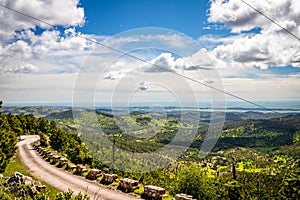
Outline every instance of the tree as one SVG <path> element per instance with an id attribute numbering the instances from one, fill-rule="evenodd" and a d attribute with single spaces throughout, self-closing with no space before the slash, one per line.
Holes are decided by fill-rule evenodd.
<path id="1" fill-rule="evenodd" d="M 81 192 L 76 195 L 73 195 L 73 191 L 69 189 L 68 191 L 59 193 L 58 195 L 57 193 L 55 200 L 88 200 L 90 199 L 88 195 L 83 195 Z"/>
<path id="2" fill-rule="evenodd" d="M 185 193 L 191 195 L 195 198 L 200 199 L 211 199 L 216 196 L 217 188 L 216 189 L 212 183 L 213 180 L 212 180 L 207 177 L 206 178 L 205 172 L 201 167 L 197 165 L 192 163 L 190 166 L 185 166 L 181 168 L 178 174 L 177 181 L 177 191 L 174 192 L 177 193 Z"/>
<path id="3" fill-rule="evenodd" d="M 12 131 L 8 122 L 5 118 L 1 116 L 0 119 L 0 172 L 3 172 L 8 164 L 10 160 L 11 157 L 15 154 L 17 147 L 15 146 L 17 142 L 17 138 L 15 133 Z"/>
<path id="4" fill-rule="evenodd" d="M 230 182 L 226 185 L 228 185 L 228 196 L 230 200 L 237 200 L 241 199 L 241 188 L 240 184 L 236 181 L 232 181 L 234 182 Z"/>
<path id="5" fill-rule="evenodd" d="M 2 108 L 3 102 L 4 101 L 0 100 L 0 115 L 2 115 Z"/>

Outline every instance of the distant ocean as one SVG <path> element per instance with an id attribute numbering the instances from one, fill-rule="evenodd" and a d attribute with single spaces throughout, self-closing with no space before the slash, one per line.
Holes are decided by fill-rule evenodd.
<path id="1" fill-rule="evenodd" d="M 290 101 L 256 101 L 254 102 L 268 109 L 279 112 L 300 112 L 300 99 L 299 101 L 293 100 L 294 101 L 288 100 Z M 240 102 L 234 101 L 229 101 L 227 102 L 226 103 L 226 110 L 229 111 L 246 111 L 244 110 L 251 111 L 268 111 L 264 109 L 248 103 L 239 101 Z"/>
<path id="2" fill-rule="evenodd" d="M 263 112 L 267 112 L 271 110 L 278 112 L 300 112 L 300 100 L 283 100 L 281 101 L 277 100 L 275 101 L 253 101 L 256 103 L 270 110 L 268 110 L 262 108 L 246 102 L 238 101 L 227 101 L 225 106 L 226 112 L 243 112 L 252 111 Z M 183 110 L 181 109 L 189 110 L 212 111 L 211 103 L 207 101 L 198 101 L 198 107 L 190 107 L 185 105 L 181 107 L 179 105 L 172 102 L 165 102 L 137 103 L 133 105 L 129 105 L 130 110 L 140 109 L 144 109 L 146 110 L 151 109 L 152 104 L 159 105 L 167 110 Z M 69 108 L 73 107 L 71 102 L 44 102 L 22 103 L 9 103 L 4 102 L 4 107 L 26 107 L 24 106 L 33 107 L 50 107 Z M 128 105 L 116 104 L 112 107 L 109 103 L 96 103 L 95 105 L 96 109 L 102 109 L 106 110 L 115 109 L 128 109 Z M 79 106 L 82 108 L 88 108 L 86 103 Z M 213 110 L 218 110 L 220 109 L 217 105 Z"/>

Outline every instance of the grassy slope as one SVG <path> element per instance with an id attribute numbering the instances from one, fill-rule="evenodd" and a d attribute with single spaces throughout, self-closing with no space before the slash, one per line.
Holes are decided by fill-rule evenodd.
<path id="1" fill-rule="evenodd" d="M 23 166 L 18 156 L 14 156 L 5 170 L 5 173 L 4 171 L 3 175 L 8 177 L 10 176 L 17 171 L 23 174 L 24 175 L 33 177 L 36 181 L 37 179 L 31 175 L 27 168 Z M 59 191 L 51 186 L 42 182 L 42 184 L 46 185 L 47 187 L 48 192 L 49 190 L 49 195 L 50 199 L 55 199 L 56 194 L 60 192 Z"/>

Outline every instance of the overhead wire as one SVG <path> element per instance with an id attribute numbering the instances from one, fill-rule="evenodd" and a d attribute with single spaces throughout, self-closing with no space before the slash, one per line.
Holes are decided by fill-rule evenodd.
<path id="1" fill-rule="evenodd" d="M 280 24 L 265 14 L 261 11 L 256 8 L 244 0 L 239 0 L 259 14 L 267 19 L 271 22 L 276 25 L 290 35 L 296 39 L 300 41 L 300 37 L 295 34 L 286 28 L 284 27 Z"/>
<path id="2" fill-rule="evenodd" d="M 169 68 L 165 66 L 158 65 L 149 61 L 143 59 L 139 57 L 121 50 L 112 47 L 104 44 L 92 39 L 79 34 L 76 34 L 76 36 L 85 40 L 96 44 L 113 51 L 129 57 L 140 61 L 153 66 L 156 67 L 163 69 L 169 72 L 182 77 L 193 82 L 200 84 L 206 87 L 232 97 L 253 105 L 257 107 L 261 108 L 266 111 L 270 111 L 276 113 L 278 112 L 255 102 L 239 96 L 210 85 L 196 79 L 190 77 L 183 74 L 178 73 Z M 55 27 L 55 25 L 50 23 L 46 21 L 30 15 L 19 11 L 4 5 L 0 4 L 0 8 L 1 7 L 16 13 L 27 17 L 47 25 L 51 27 Z M 275 24 L 300 41 L 300 38 L 283 27 L 274 20 L 273 20 L 266 15 L 249 4 L 243 0 L 240 0 L 244 3 L 257 12 L 265 17 L 273 23 Z"/>

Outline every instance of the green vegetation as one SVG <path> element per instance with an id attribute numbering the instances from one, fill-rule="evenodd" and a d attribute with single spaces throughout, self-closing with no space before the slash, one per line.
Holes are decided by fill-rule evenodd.
<path id="1" fill-rule="evenodd" d="M 177 193 L 184 193 L 189 194 L 198 199 L 300 199 L 300 145 L 299 141 L 300 125 L 300 118 L 296 117 L 261 119 L 251 119 L 235 121 L 227 121 L 221 136 L 212 152 L 202 159 L 198 157 L 199 151 L 208 128 L 208 123 L 201 122 L 197 128 L 189 123 L 182 123 L 176 114 L 169 114 L 165 120 L 158 115 L 150 115 L 144 112 L 134 112 L 129 115 L 121 115 L 115 118 L 110 113 L 97 113 L 97 122 L 93 122 L 90 111 L 82 112 L 75 122 L 70 118 L 72 112 L 68 111 L 61 116 L 59 114 L 51 115 L 56 121 L 50 121 L 43 118 L 36 118 L 31 114 L 10 115 L 12 114 L 1 115 L 0 120 L 1 131 L 0 168 L 2 172 L 7 169 L 4 175 L 14 172 L 9 162 L 15 153 L 16 149 L 17 136 L 25 134 L 38 134 L 41 138 L 40 144 L 49 149 L 55 150 L 75 164 L 83 163 L 93 168 L 99 168 L 108 173 L 117 173 L 120 178 L 126 177 L 138 180 L 143 184 L 149 184 L 166 188 L 171 197 Z M 138 153 L 155 152 L 171 142 L 175 150 L 184 148 L 192 130 L 198 128 L 191 146 L 183 155 L 163 169 L 141 173 L 129 173 L 109 168 L 113 164 L 117 167 L 123 167 L 124 161 L 131 169 L 151 169 L 133 159 Z M 50 198 L 63 199 L 71 198 L 73 192 L 69 191 Z M 176 137 L 179 128 L 183 132 L 185 137 Z M 114 146 L 118 148 L 115 156 L 112 161 L 112 153 Z M 157 158 L 147 158 L 150 163 L 156 164 Z M 97 133 L 99 125 L 106 140 Z M 80 195 L 74 199 L 86 199 L 86 196 Z M 166 160 L 170 160 L 167 154 L 162 156 Z M 141 194 L 142 188 L 134 192 Z M 78 124 L 86 125 L 83 130 Z M 45 199 L 49 198 L 49 194 L 44 194 Z M 73 132 L 78 127 L 79 133 Z M 10 162 L 18 162 L 17 159 Z M 6 199 L 5 195 L 0 197 Z M 157 160 L 161 162 L 165 160 Z"/>
<path id="2" fill-rule="evenodd" d="M 55 200 L 89 200 L 90 198 L 86 195 L 84 195 L 80 193 L 74 196 L 73 193 L 73 191 L 69 189 L 67 192 L 65 192 L 57 194 Z"/>
<path id="3" fill-rule="evenodd" d="M 4 115 L 2 113 L 2 100 L 0 103 L 0 172 L 7 178 L 17 171 L 25 175 L 29 175 L 28 171 L 21 165 L 20 161 L 16 155 L 16 149 L 17 137 L 21 135 L 36 134 L 41 137 L 41 146 L 52 148 L 55 150 L 59 151 L 73 162 L 76 163 L 86 163 L 92 166 L 99 165 L 99 162 L 93 158 L 77 134 L 66 133 L 59 129 L 54 121 L 51 122 L 42 118 L 37 119 L 31 114 L 25 114 L 13 115 L 9 113 Z M 21 185 L 17 192 L 12 191 L 1 185 L 5 183 L 5 179 L 1 179 L 0 190 L 0 199 L 13 199 L 21 197 L 25 199 L 70 199 L 68 195 L 70 195 L 71 191 L 59 194 L 55 197 L 57 190 L 48 185 L 47 190 L 38 194 L 39 195 L 32 196 L 31 188 L 25 185 Z M 89 199 L 85 196 L 80 194 L 73 197 L 74 200 Z"/>
<path id="4" fill-rule="evenodd" d="M 16 150 L 17 136 L 13 129 L 11 125 L 8 117 L 0 115 L 0 120 L 0 165 L 0 173 L 4 171 L 6 167 L 9 163 L 10 159 L 13 155 L 15 155 Z"/>
<path id="5" fill-rule="evenodd" d="M 85 146 L 81 141 L 81 139 L 77 133 L 67 133 L 61 130 L 54 121 L 49 121 L 43 118 L 36 119 L 32 114 L 26 114 L 14 115 L 10 114 L 2 115 L 0 117 L 0 130 L 1 135 L 0 142 L 1 146 L 0 153 L 0 172 L 3 172 L 8 163 L 10 158 L 15 154 L 16 148 L 17 137 L 21 135 L 31 134 L 35 134 L 40 135 L 41 139 L 41 145 L 45 147 L 49 147 L 60 152 L 70 160 L 74 163 L 85 163 L 91 166 L 96 166 L 100 163 L 96 161 Z"/>
<path id="6" fill-rule="evenodd" d="M 183 193 L 191 194 L 198 199 L 251 199 L 291 199 L 300 198 L 298 192 L 300 188 L 298 184 L 299 174 L 299 157 L 300 153 L 298 140 L 300 119 L 296 117 L 288 118 L 256 119 L 238 121 L 230 121 L 226 122 L 223 132 L 216 145 L 213 152 L 203 159 L 198 159 L 198 153 L 208 128 L 207 124 L 199 123 L 198 131 L 191 146 L 181 158 L 173 162 L 167 167 L 161 170 L 143 173 L 125 173 L 121 171 L 106 169 L 111 172 L 117 173 L 121 176 L 135 179 L 146 184 L 156 185 L 167 189 L 170 194 Z M 107 138 L 119 148 L 128 152 L 122 154 L 117 151 L 114 162 L 114 166 L 122 166 L 122 160 L 131 163 L 131 168 L 148 167 L 135 162 L 131 157 L 131 153 L 152 152 L 164 146 L 172 140 L 178 148 L 184 147 L 186 140 L 182 138 L 174 138 L 179 128 L 187 131 L 186 137 L 190 128 L 187 124 L 182 125 L 179 120 L 174 114 L 163 120 L 144 113 L 135 112 L 129 116 L 119 116 L 115 119 L 111 115 L 101 113 L 97 115 L 100 126 Z M 111 151 L 101 141 L 98 134 L 86 134 L 82 138 L 93 155 L 111 164 Z M 68 126 L 76 126 L 69 121 L 65 119 L 58 121 L 61 125 L 68 121 Z M 153 127 L 159 127 L 157 133 L 152 136 L 151 132 Z M 96 126 L 92 124 L 86 127 L 91 128 L 89 132 Z M 84 119 L 88 119 L 88 113 L 84 113 Z M 145 135 L 150 135 L 150 137 L 139 137 Z"/>
<path id="7" fill-rule="evenodd" d="M 58 190 L 47 184 L 41 183 L 45 185 L 46 185 L 46 190 L 40 193 L 33 196 L 31 195 L 31 191 L 29 186 L 27 185 L 22 185 L 19 187 L 20 191 L 24 191 L 22 194 L 22 198 L 19 197 L 21 196 L 19 192 L 15 192 L 11 191 L 7 188 L 2 185 L 0 185 L 0 199 L 10 200 L 15 199 L 20 199 L 47 200 L 87 200 L 90 198 L 89 197 L 80 193 L 79 194 L 72 197 L 73 193 L 71 190 L 64 192 L 59 192 Z M 24 175 L 29 176 L 30 176 L 30 174 L 26 168 L 22 165 L 20 159 L 16 156 L 14 156 L 11 160 L 11 161 L 8 165 L 3 173 L 4 177 L 9 177 L 16 172 L 19 172 Z M 5 179 L 1 179 L 1 184 L 4 184 Z M 23 196 L 25 193 L 25 197 Z"/>
<path id="8" fill-rule="evenodd" d="M 30 174 L 27 169 L 23 166 L 19 158 L 17 157 L 19 156 L 14 156 L 10 161 L 10 162 L 3 173 L 4 176 L 8 177 L 12 175 L 13 173 L 18 172 L 22 173 L 23 175 L 30 176 Z"/>
<path id="9" fill-rule="evenodd" d="M 10 162 L 3 173 L 3 174 L 5 177 L 9 177 L 15 173 L 15 172 L 19 172 L 24 175 L 28 176 L 32 176 L 31 175 L 28 171 L 22 164 L 18 156 L 14 156 L 11 160 Z M 46 194 L 47 192 L 47 197 L 50 199 L 55 199 L 57 193 L 58 195 L 59 191 L 50 185 L 44 183 L 42 184 L 46 185 L 47 189 Z M 10 196 L 14 196 L 13 194 Z"/>
<path id="10" fill-rule="evenodd" d="M 90 198 L 86 195 L 84 195 L 80 193 L 76 195 L 73 195 L 73 191 L 71 190 L 64 192 L 57 193 L 56 195 L 53 195 L 52 191 L 47 189 L 46 190 L 33 195 L 32 192 L 31 187 L 28 185 L 21 185 L 18 187 L 18 191 L 12 191 L 5 187 L 0 186 L 0 199 L 7 200 L 13 200 L 18 199 L 31 200 L 29 199 L 36 200 L 89 200 Z"/>

